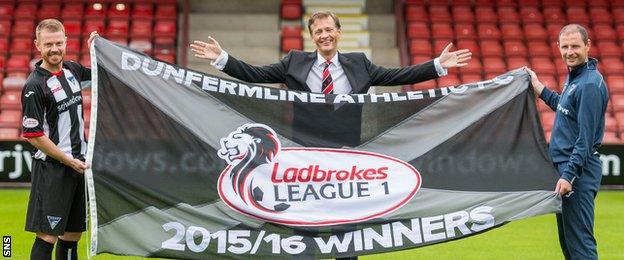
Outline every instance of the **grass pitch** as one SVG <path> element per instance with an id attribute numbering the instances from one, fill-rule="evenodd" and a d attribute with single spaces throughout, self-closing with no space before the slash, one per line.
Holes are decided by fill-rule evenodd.
<path id="1" fill-rule="evenodd" d="M 555 215 L 546 215 L 513 222 L 488 232 L 467 238 L 426 247 L 381 254 L 364 256 L 359 259 L 391 259 L 395 260 L 404 259 L 563 259 L 558 242 Z M 624 191 L 600 191 L 596 199 L 595 235 L 598 242 L 599 259 L 624 259 Z M 0 236 L 12 236 L 12 259 L 28 259 L 31 246 L 34 240 L 34 234 L 24 231 L 25 216 L 29 192 L 29 189 L 0 189 Z M 112 259 L 140 259 L 138 258 L 122 257 L 105 254 L 93 258 L 97 260 Z M 84 236 L 79 245 L 80 259 L 86 259 L 86 240 Z"/>

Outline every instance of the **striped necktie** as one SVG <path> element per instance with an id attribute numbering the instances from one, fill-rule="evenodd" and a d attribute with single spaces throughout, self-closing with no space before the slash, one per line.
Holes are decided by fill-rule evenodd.
<path id="1" fill-rule="evenodd" d="M 333 80 L 330 74 L 329 70 L 329 66 L 331 63 L 330 59 L 325 62 L 325 66 L 322 73 L 323 78 L 322 83 L 322 93 L 325 94 L 331 94 L 333 91 L 334 87 Z"/>

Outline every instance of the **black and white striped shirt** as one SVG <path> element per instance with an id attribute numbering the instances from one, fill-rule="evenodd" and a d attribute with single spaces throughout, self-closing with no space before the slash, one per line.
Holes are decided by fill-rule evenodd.
<path id="1" fill-rule="evenodd" d="M 87 148 L 84 131 L 83 108 L 80 82 L 91 79 L 90 69 L 72 61 L 64 61 L 62 70 L 57 73 L 52 73 L 45 69 L 40 67 L 41 61 L 36 64 L 35 70 L 30 74 L 22 91 L 23 122 L 22 120 L 23 136 L 27 138 L 47 135 L 61 151 L 76 158 L 83 158 L 86 153 Z M 45 160 L 47 156 L 41 151 L 37 151 L 33 158 Z"/>

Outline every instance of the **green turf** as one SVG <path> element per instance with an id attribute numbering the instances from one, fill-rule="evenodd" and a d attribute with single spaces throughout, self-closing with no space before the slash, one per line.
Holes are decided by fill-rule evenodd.
<path id="1" fill-rule="evenodd" d="M 513 222 L 486 233 L 455 241 L 421 248 L 368 256 L 362 256 L 361 259 L 391 259 L 395 260 L 404 259 L 563 259 L 558 243 L 555 219 L 554 215 L 547 215 Z M 595 229 L 600 259 L 624 259 L 624 191 L 600 191 L 596 200 L 596 225 Z M 34 238 L 33 234 L 23 231 L 25 214 L 28 197 L 28 189 L 0 189 L 1 204 L 0 209 L 0 235 L 9 235 L 13 237 L 12 248 L 13 259 L 28 259 L 31 245 Z M 119 257 L 105 254 L 97 256 L 93 259 L 127 259 L 130 257 Z M 86 259 L 84 238 L 79 245 L 81 259 Z"/>

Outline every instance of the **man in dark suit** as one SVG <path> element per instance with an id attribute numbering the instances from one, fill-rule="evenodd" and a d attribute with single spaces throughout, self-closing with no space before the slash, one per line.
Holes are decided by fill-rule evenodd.
<path id="1" fill-rule="evenodd" d="M 208 42 L 196 41 L 190 45 L 196 57 L 211 60 L 212 65 L 231 76 L 244 81 L 256 83 L 284 83 L 290 90 L 307 91 L 328 94 L 354 94 L 367 93 L 371 86 L 386 86 L 412 84 L 440 77 L 446 75 L 448 68 L 465 66 L 471 58 L 471 52 L 467 49 L 450 52 L 452 43 L 448 44 L 438 58 L 421 64 L 399 68 L 389 69 L 374 65 L 363 53 L 338 53 L 338 45 L 341 35 L 339 19 L 332 12 L 316 12 L 309 18 L 308 25 L 312 40 L 318 49 L 314 52 L 292 51 L 280 61 L 274 64 L 263 66 L 253 66 L 235 58 L 222 49 L 216 40 L 209 36 Z M 317 104 L 295 105 L 293 123 L 293 139 L 302 145 L 327 147 L 356 146 L 360 144 L 361 106 L 353 105 L 338 107 L 331 105 Z"/>

